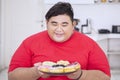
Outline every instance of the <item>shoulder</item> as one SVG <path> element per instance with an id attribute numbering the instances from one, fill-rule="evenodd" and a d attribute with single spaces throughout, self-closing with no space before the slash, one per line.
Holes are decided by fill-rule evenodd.
<path id="1" fill-rule="evenodd" d="M 47 37 L 47 31 L 44 31 L 37 33 L 30 36 L 23 40 L 23 42 L 28 43 L 38 42 L 39 41 L 40 42 L 45 38 Z"/>
<path id="2" fill-rule="evenodd" d="M 80 32 L 75 31 L 74 33 L 74 37 L 78 38 L 79 39 L 85 41 L 87 41 L 90 42 L 88 41 L 92 42 L 90 41 L 94 42 L 94 40 L 86 35 L 87 34 L 84 34 Z"/>
<path id="3" fill-rule="evenodd" d="M 77 39 L 76 43 L 77 42 L 80 44 L 84 46 L 87 46 L 92 47 L 98 45 L 96 41 L 95 41 L 91 38 L 89 37 L 85 34 L 78 32 L 75 31 L 74 33 L 74 37 L 76 41 Z"/>

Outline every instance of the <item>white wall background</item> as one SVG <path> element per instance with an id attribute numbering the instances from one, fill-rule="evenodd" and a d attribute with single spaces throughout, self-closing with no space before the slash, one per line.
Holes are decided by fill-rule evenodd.
<path id="1" fill-rule="evenodd" d="M 2 4 L 0 6 L 2 6 L 1 9 L 1 31 L 0 29 L 1 37 L 1 43 L 0 48 L 1 46 L 0 61 L 0 68 L 3 68 L 8 67 L 10 61 L 13 54 L 22 41 L 27 37 L 38 32 L 42 31 L 43 29 L 43 27 L 41 27 L 43 18 L 44 11 L 43 0 L 1 0 L 2 2 Z"/>
<path id="2" fill-rule="evenodd" d="M 2 49 L 1 48 L 2 48 L 1 45 L 1 0 L 0 0 L 0 54 Z M 0 56 L 2 56 L 1 53 Z M 0 62 L 1 64 L 1 59 Z M 1 70 L 1 65 L 0 68 Z"/>
<path id="3" fill-rule="evenodd" d="M 114 25 L 120 25 L 120 4 L 100 4 L 96 5 L 98 4 L 92 5 L 92 4 L 90 5 L 73 5 L 74 10 L 75 14 L 75 17 L 79 18 L 81 20 L 81 24 L 84 24 L 87 18 L 90 18 L 92 21 L 92 27 L 96 30 L 100 28 L 106 28 L 111 30 L 113 24 Z"/>

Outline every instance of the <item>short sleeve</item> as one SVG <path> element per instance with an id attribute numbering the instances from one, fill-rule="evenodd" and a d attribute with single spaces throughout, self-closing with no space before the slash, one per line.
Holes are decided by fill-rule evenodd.
<path id="1" fill-rule="evenodd" d="M 30 67 L 32 65 L 31 62 L 31 57 L 32 55 L 30 50 L 29 45 L 28 46 L 24 40 L 22 43 L 15 52 L 13 56 L 12 57 L 9 67 L 9 71 L 8 69 L 9 72 L 15 69 L 15 68 L 22 67 Z"/>
<path id="2" fill-rule="evenodd" d="M 88 67 L 88 69 L 89 69 L 93 70 L 92 69 L 96 70 L 100 70 L 104 72 L 106 74 L 110 76 L 111 76 L 110 73 L 110 68 L 109 63 L 107 57 L 103 51 L 99 46 L 97 43 L 93 42 L 93 46 L 90 52 L 89 53 Z"/>

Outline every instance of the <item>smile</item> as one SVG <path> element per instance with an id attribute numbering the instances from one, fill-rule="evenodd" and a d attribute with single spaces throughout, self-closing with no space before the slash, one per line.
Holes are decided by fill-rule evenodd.
<path id="1" fill-rule="evenodd" d="M 62 34 L 56 33 L 54 34 L 58 37 L 62 37 L 64 35 Z"/>

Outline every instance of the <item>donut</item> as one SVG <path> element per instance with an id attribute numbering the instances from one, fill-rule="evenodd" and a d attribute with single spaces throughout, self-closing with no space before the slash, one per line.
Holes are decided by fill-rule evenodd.
<path id="1" fill-rule="evenodd" d="M 51 73 L 64 73 L 64 71 L 63 67 L 59 66 L 60 67 L 53 67 L 49 69 Z"/>
<path id="2" fill-rule="evenodd" d="M 44 66 L 51 66 L 56 65 L 56 63 L 51 61 L 45 61 L 41 64 Z"/>
<path id="3" fill-rule="evenodd" d="M 74 65 L 70 65 L 65 67 L 64 68 L 64 72 L 66 73 L 76 71 L 76 69 Z"/>
<path id="4" fill-rule="evenodd" d="M 51 67 L 45 66 L 39 66 L 38 69 L 39 70 L 43 72 L 50 72 L 49 68 Z"/>
<path id="5" fill-rule="evenodd" d="M 77 62 L 71 63 L 71 65 L 69 61 L 60 60 L 60 61 L 55 62 L 57 63 L 50 61 L 46 61 L 42 62 L 42 64 L 43 65 L 39 66 L 39 70 L 43 72 L 57 73 L 66 73 L 73 72 L 79 69 L 80 69 L 80 64 Z"/>
<path id="6" fill-rule="evenodd" d="M 66 66 L 70 64 L 70 62 L 68 61 L 61 60 L 56 62 L 58 63 L 56 64 L 60 64 Z"/>
<path id="7" fill-rule="evenodd" d="M 76 70 L 80 69 L 80 67 L 81 67 L 79 63 L 76 62 L 74 66 Z"/>

